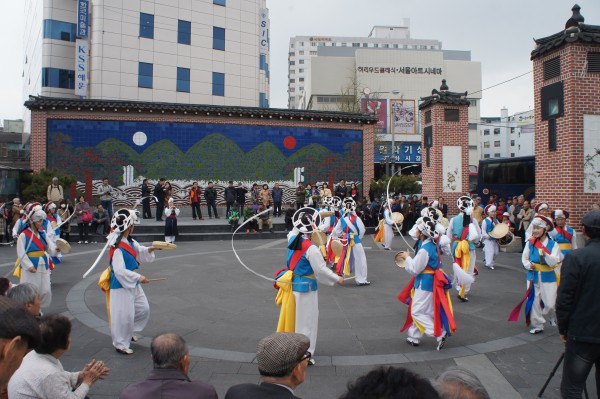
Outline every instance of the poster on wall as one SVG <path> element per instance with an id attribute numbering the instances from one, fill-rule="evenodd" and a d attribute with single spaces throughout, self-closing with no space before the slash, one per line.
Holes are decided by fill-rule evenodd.
<path id="1" fill-rule="evenodd" d="M 442 149 L 442 154 L 443 192 L 462 192 L 462 148 L 459 146 L 444 146 Z"/>
<path id="2" fill-rule="evenodd" d="M 584 115 L 584 141 L 583 145 L 584 149 L 584 193 L 600 193 L 600 115 Z"/>
<path id="3" fill-rule="evenodd" d="M 416 134 L 415 109 L 415 100 L 391 100 L 391 129 L 392 133 L 405 134 Z"/>
<path id="4" fill-rule="evenodd" d="M 376 129 L 376 132 L 387 132 L 387 99 L 362 99 L 361 104 L 361 108 L 362 112 L 376 116 L 378 120 Z"/>

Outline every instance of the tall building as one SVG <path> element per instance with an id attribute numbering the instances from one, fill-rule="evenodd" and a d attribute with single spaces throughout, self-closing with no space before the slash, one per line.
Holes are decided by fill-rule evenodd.
<path id="1" fill-rule="evenodd" d="M 500 117 L 482 117 L 479 124 L 480 138 L 480 159 L 532 156 L 535 148 L 534 133 L 535 124 L 534 122 L 534 110 L 520 112 L 510 116 L 509 117 L 507 108 L 502 108 Z"/>
<path id="2" fill-rule="evenodd" d="M 269 107 L 269 18 L 265 0 L 25 0 L 26 19 L 24 41 L 25 50 L 23 92 L 25 100 L 31 95 L 56 97 L 196 104 Z M 25 131 L 30 132 L 29 115 L 25 115 Z"/>

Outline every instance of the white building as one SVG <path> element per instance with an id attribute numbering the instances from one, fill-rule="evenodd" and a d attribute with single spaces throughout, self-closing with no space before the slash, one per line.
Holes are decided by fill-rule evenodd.
<path id="1" fill-rule="evenodd" d="M 24 41 L 25 50 L 23 92 L 25 100 L 29 95 L 75 98 L 111 99 L 118 100 L 269 107 L 269 20 L 265 0 L 25 0 L 26 19 Z M 29 124 L 29 116 L 23 118 Z"/>
<path id="2" fill-rule="evenodd" d="M 534 156 L 534 111 L 532 110 L 517 113 L 511 116 L 508 115 L 508 109 L 502 108 L 500 117 L 482 117 L 479 124 L 480 134 L 480 159 L 530 156 Z"/>

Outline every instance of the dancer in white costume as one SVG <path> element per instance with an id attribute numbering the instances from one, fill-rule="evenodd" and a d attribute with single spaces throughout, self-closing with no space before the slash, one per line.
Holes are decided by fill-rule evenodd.
<path id="1" fill-rule="evenodd" d="M 356 204 L 352 198 L 346 198 L 343 202 L 344 215 L 337 223 L 332 233 L 333 238 L 343 237 L 341 239 L 346 241 L 343 252 L 336 266 L 336 273 L 339 275 L 349 275 L 353 268 L 355 273 L 357 286 L 366 286 L 371 284 L 367 279 L 367 262 L 365 253 L 361 242 L 365 232 L 365 227 L 362 221 L 355 213 L 356 208 Z"/>

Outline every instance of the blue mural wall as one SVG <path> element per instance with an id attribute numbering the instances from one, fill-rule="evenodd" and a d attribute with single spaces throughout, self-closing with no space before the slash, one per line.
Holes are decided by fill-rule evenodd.
<path id="1" fill-rule="evenodd" d="M 293 179 L 293 170 L 297 167 L 305 167 L 304 175 L 307 182 L 344 178 L 350 181 L 362 181 L 363 150 L 361 130 L 346 130 L 268 126 L 132 121 L 99 121 L 50 119 L 47 126 L 48 138 L 47 168 L 62 170 L 74 175 L 81 181 L 102 179 L 105 175 L 115 182 L 122 182 L 123 166 L 132 165 L 136 175 L 152 179 L 165 178 L 175 180 L 203 180 L 288 181 Z"/>

